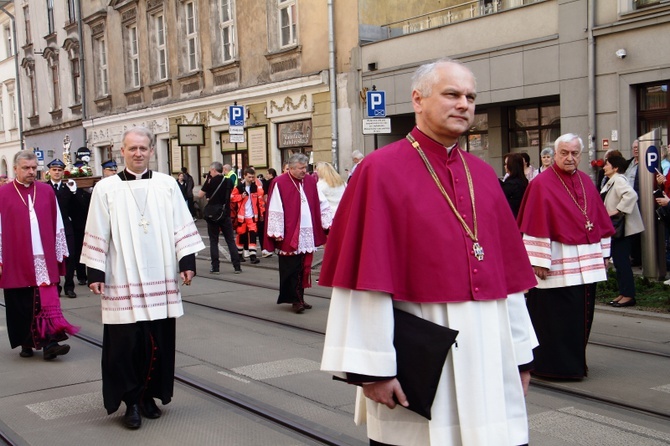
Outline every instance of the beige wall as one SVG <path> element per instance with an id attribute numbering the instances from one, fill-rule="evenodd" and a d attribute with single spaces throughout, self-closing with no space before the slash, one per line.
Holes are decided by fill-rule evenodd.
<path id="1" fill-rule="evenodd" d="M 360 23 L 381 26 L 393 22 L 431 12 L 451 6 L 462 4 L 464 0 L 416 0 L 400 1 L 378 0 L 360 0 Z"/>

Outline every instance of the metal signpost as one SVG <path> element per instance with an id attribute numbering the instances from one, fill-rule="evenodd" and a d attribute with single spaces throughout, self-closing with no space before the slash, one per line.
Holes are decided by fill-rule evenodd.
<path id="1" fill-rule="evenodd" d="M 238 143 L 244 143 L 245 141 L 244 131 L 245 119 L 245 113 L 244 106 L 238 106 L 236 101 L 233 105 L 229 107 L 229 132 L 230 142 L 235 143 L 234 155 L 235 159 L 234 164 L 235 173 L 238 174 L 238 167 L 237 163 L 238 159 Z"/>
<path id="2" fill-rule="evenodd" d="M 660 170 L 660 158 L 658 149 L 661 143 L 661 129 L 655 129 L 638 138 L 639 144 L 638 167 L 639 195 L 638 199 L 645 229 L 642 233 L 642 267 L 644 276 L 653 279 L 663 279 L 666 274 L 664 224 L 656 218 L 656 210 L 657 206 L 652 192 L 656 187 L 656 179 L 657 169 Z"/>
<path id="3" fill-rule="evenodd" d="M 375 151 L 378 147 L 378 134 L 387 134 L 391 133 L 391 122 L 390 118 L 386 118 L 386 100 L 384 91 L 377 91 L 375 86 L 373 85 L 372 90 L 366 91 L 366 107 L 368 119 L 363 119 L 363 135 L 374 134 L 374 145 Z"/>

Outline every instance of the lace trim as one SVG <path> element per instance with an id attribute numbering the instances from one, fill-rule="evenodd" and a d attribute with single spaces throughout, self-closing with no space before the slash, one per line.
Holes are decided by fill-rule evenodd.
<path id="1" fill-rule="evenodd" d="M 50 283 L 49 275 L 47 266 L 44 255 L 34 256 L 34 264 L 36 279 L 36 284 L 44 284 L 49 285 Z"/>
<path id="2" fill-rule="evenodd" d="M 284 237 L 284 212 L 270 211 L 268 213 L 268 218 L 267 227 L 266 231 L 269 236 L 274 237 Z"/>

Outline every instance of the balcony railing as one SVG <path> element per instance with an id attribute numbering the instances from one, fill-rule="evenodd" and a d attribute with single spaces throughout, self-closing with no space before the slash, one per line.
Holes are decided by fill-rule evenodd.
<path id="1" fill-rule="evenodd" d="M 500 12 L 505 10 L 538 2 L 544 0 L 474 0 L 472 1 L 466 1 L 458 5 L 444 8 L 412 17 L 382 25 L 382 29 L 386 30 L 387 38 L 421 31 L 447 25 L 465 20 L 479 17 Z"/>

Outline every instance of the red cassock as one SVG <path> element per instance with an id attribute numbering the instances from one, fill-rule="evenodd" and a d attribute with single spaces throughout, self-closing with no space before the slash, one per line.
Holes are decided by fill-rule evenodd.
<path id="1" fill-rule="evenodd" d="M 474 300 L 493 300 L 534 287 L 536 280 L 517 226 L 494 171 L 488 164 L 456 147 L 450 151 L 415 128 L 411 133 L 419 143 L 456 208 L 471 229 L 475 227 L 467 177 L 463 162 L 457 151 L 461 152 L 471 173 L 475 197 L 478 240 L 484 251 L 484 259 L 480 262 L 473 254 L 473 243 L 438 188 L 419 155 L 406 139 L 395 142 L 365 157 L 352 177 L 339 206 L 329 235 L 319 280 L 319 285 L 390 293 L 395 300 L 426 303 L 460 302 Z"/>

